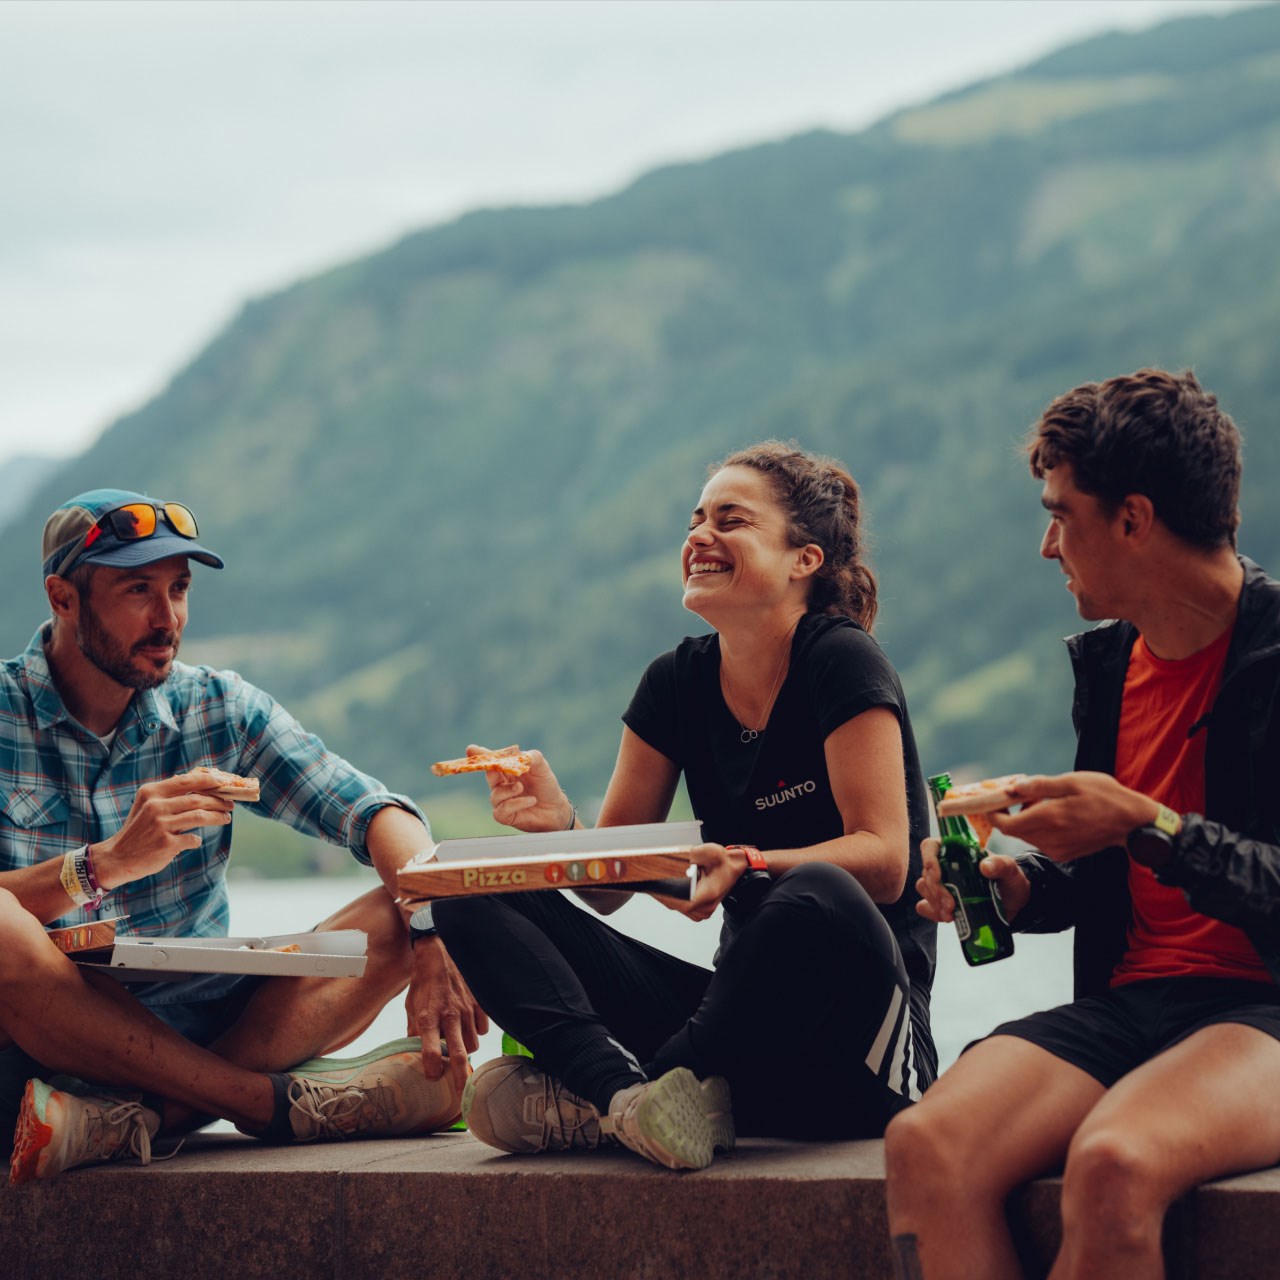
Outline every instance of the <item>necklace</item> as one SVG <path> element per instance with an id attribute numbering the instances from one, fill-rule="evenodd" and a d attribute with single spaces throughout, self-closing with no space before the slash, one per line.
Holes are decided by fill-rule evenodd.
<path id="1" fill-rule="evenodd" d="M 771 688 L 765 702 L 762 722 L 757 730 L 745 725 L 734 703 L 728 671 L 722 661 L 721 670 L 724 680 L 726 701 L 732 714 L 740 727 L 740 741 L 744 744 L 749 744 L 757 739 L 766 727 L 773 704 L 774 697 L 779 687 L 783 672 L 789 659 L 791 645 L 789 636 Z"/>

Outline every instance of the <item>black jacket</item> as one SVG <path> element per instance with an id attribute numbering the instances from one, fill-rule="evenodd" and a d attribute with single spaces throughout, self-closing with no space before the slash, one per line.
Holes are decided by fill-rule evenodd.
<path id="1" fill-rule="evenodd" d="M 1276 981 L 1280 983 L 1280 584 L 1249 560 L 1242 558 L 1245 574 L 1236 626 L 1226 659 L 1221 687 L 1210 712 L 1191 729 L 1206 732 L 1205 815 L 1185 815 L 1170 862 L 1157 873 L 1161 882 L 1182 888 L 1194 910 L 1243 929 Z M 1015 920 L 1023 932 L 1052 932 L 1075 926 L 1074 969 L 1076 997 L 1103 993 L 1124 953 L 1131 910 L 1125 850 L 1113 847 L 1059 866 L 1040 854 L 1021 860 L 1032 883 L 1031 899 Z M 1067 640 L 1077 680 L 1072 717 L 1078 737 L 1076 768 L 1113 773 L 1124 678 L 1137 630 L 1128 622 L 1108 622 Z"/>

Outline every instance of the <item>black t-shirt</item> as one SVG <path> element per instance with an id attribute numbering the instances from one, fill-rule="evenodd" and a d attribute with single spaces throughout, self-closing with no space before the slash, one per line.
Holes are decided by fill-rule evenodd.
<path id="1" fill-rule="evenodd" d="M 683 771 L 695 815 L 701 820 L 703 838 L 710 842 L 750 844 L 762 849 L 802 848 L 844 835 L 844 824 L 830 787 L 824 748 L 826 738 L 848 720 L 875 706 L 892 708 L 901 723 L 910 833 L 908 884 L 898 902 L 879 906 L 895 935 L 913 985 L 929 990 L 934 968 L 936 928 L 915 913 L 915 882 L 921 873 L 920 842 L 930 833 L 926 795 L 902 686 L 894 669 L 876 642 L 850 618 L 811 614 L 803 617 L 793 637 L 790 670 L 779 691 L 765 731 L 751 743 L 742 742 L 742 727 L 728 709 L 720 689 L 720 638 L 714 634 L 688 638 L 649 665 L 623 718 L 624 724 Z M 726 928 L 732 933 L 736 923 L 731 903 L 726 909 Z"/>

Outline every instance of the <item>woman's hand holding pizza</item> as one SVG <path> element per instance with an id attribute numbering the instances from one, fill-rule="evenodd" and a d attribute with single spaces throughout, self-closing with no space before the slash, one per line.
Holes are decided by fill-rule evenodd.
<path id="1" fill-rule="evenodd" d="M 930 837 L 921 843 L 923 871 L 916 884 L 920 899 L 916 905 L 916 913 L 936 923 L 951 923 L 954 918 L 954 899 L 943 883 L 938 856 L 941 841 Z M 1006 855 L 988 854 L 979 865 L 981 873 L 998 884 L 1005 916 L 1011 923 L 1030 897 L 1030 882 L 1015 859 Z"/>
<path id="2" fill-rule="evenodd" d="M 493 816 L 499 823 L 526 832 L 566 830 L 573 810 L 572 806 L 542 753 L 536 750 L 523 753 L 530 761 L 528 770 L 518 776 L 512 776 L 495 769 L 486 770 Z M 489 749 L 470 744 L 467 749 L 467 756 L 493 754 Z"/>

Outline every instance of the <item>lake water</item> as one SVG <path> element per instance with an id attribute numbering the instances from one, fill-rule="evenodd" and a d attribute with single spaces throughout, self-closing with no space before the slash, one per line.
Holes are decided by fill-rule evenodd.
<path id="1" fill-rule="evenodd" d="M 933 1031 L 942 1067 L 952 1063 L 965 1044 L 1005 1020 L 1071 999 L 1071 934 L 1017 937 L 1014 957 L 982 968 L 970 968 L 964 961 L 952 927 L 940 928 L 938 969 L 933 991 Z M 292 880 L 231 879 L 232 933 L 243 935 L 292 932 L 310 928 L 377 881 L 354 876 Z M 719 915 L 697 924 L 639 894 L 608 919 L 611 926 L 694 963 L 709 966 L 719 933 Z M 407 1033 L 403 1004 L 398 1000 L 385 1009 L 368 1031 L 342 1054 L 356 1054 Z M 478 1064 L 500 1054 L 500 1032 L 490 1031 L 472 1062 Z"/>

